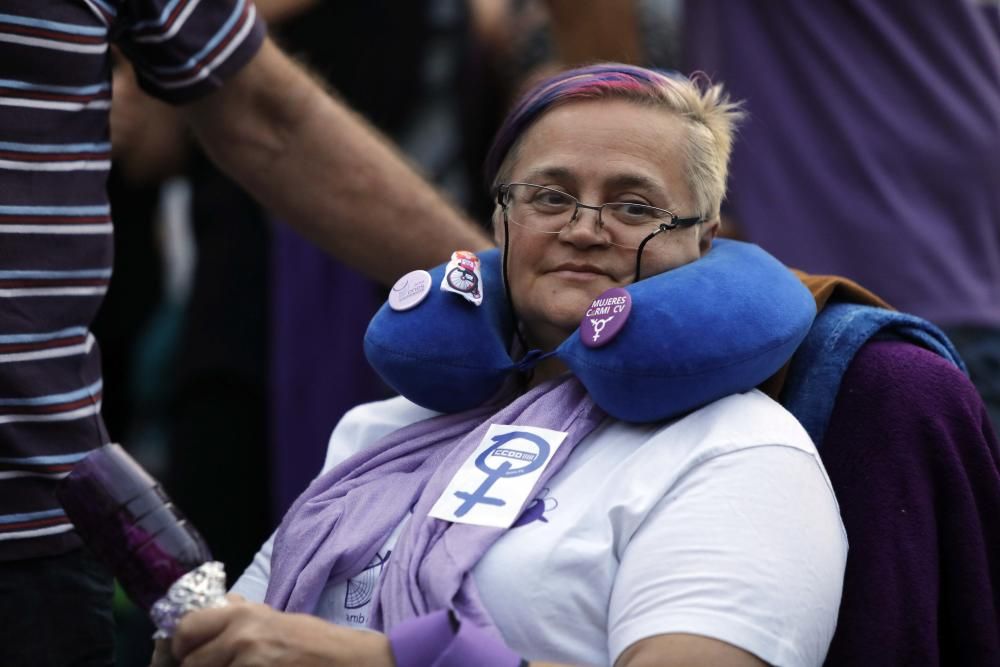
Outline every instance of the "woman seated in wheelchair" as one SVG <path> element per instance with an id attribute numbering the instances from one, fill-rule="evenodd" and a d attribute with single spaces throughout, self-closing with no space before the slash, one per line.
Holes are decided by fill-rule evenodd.
<path id="1" fill-rule="evenodd" d="M 605 64 L 561 73 L 530 90 L 504 121 L 487 164 L 497 202 L 492 222 L 500 252 L 456 254 L 448 266 L 404 276 L 370 327 L 365 349 L 376 368 L 403 396 L 358 407 L 345 416 L 331 436 L 326 465 L 233 589 L 243 597 L 227 608 L 189 613 L 173 640 L 173 655 L 199 665 L 236 658 L 271 664 L 378 665 L 820 665 L 836 624 L 847 546 L 837 504 L 813 444 L 793 416 L 754 387 L 784 364 L 812 321 L 812 301 L 795 278 L 755 246 L 715 240 L 738 109 L 718 86 L 632 66 Z"/>

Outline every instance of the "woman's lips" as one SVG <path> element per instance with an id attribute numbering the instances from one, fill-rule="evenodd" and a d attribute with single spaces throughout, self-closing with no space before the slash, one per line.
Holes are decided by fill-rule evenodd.
<path id="1" fill-rule="evenodd" d="M 607 274 L 595 268 L 558 268 L 549 274 L 560 279 L 575 282 L 588 282 L 599 279 L 608 279 Z"/>

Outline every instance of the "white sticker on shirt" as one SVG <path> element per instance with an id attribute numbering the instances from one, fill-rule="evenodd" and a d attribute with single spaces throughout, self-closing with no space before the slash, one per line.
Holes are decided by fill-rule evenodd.
<path id="1" fill-rule="evenodd" d="M 327 582 L 314 614 L 340 625 L 362 629 L 366 629 L 370 620 L 374 591 L 406 522 L 406 517 L 396 527 L 363 571 L 347 580 L 336 583 Z"/>
<path id="2" fill-rule="evenodd" d="M 528 426 L 491 424 L 483 440 L 460 468 L 430 511 L 429 516 L 453 522 L 507 528 L 515 521 L 539 478 L 566 437 L 566 432 Z"/>

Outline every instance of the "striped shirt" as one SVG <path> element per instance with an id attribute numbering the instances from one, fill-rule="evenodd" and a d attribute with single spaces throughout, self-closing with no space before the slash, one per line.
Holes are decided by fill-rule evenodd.
<path id="1" fill-rule="evenodd" d="M 55 497 L 56 483 L 90 450 L 109 441 L 100 416 L 102 389 L 100 353 L 89 327 L 107 289 L 112 273 L 112 227 L 106 184 L 110 163 L 108 115 L 111 97 L 109 43 L 118 46 L 135 67 L 143 89 L 173 104 L 192 100 L 212 90 L 254 56 L 265 33 L 251 0 L 5 0 L 0 7 L 0 561 L 62 553 L 80 544 Z"/>

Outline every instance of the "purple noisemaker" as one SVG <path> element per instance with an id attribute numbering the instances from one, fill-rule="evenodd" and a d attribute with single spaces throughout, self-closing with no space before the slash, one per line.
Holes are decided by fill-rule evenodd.
<path id="1" fill-rule="evenodd" d="M 117 444 L 109 444 L 93 451 L 76 465 L 59 486 L 57 496 L 84 543 L 109 569 L 135 604 L 151 615 L 164 636 L 169 635 L 180 616 L 189 609 L 224 604 L 225 580 L 220 564 L 211 562 L 211 553 L 202 537 L 177 509 L 157 482 Z M 177 597 L 183 598 L 184 604 L 178 604 Z"/>

